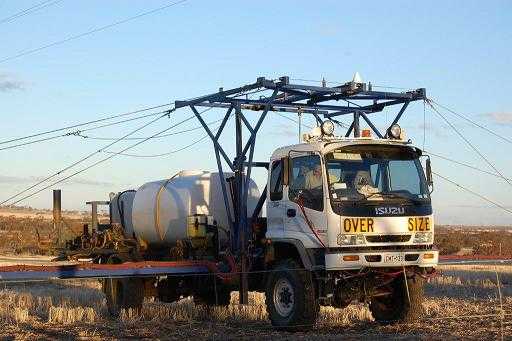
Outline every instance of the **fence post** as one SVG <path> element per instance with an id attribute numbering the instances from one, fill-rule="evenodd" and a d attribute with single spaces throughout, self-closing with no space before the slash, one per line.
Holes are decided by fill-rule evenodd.
<path id="1" fill-rule="evenodd" d="M 504 339 L 504 334 L 503 325 L 505 314 L 505 312 L 503 306 L 503 301 L 499 276 L 497 266 L 495 263 L 495 269 L 498 293 L 498 295 L 500 303 L 500 312 L 499 314 L 500 318 L 500 322 L 501 340 L 503 341 Z"/>
<path id="2" fill-rule="evenodd" d="M 62 245 L 62 219 L 61 196 L 61 191 L 62 190 L 58 189 L 57 190 L 53 190 L 53 225 L 54 231 L 57 231 L 57 247 L 63 246 Z"/>

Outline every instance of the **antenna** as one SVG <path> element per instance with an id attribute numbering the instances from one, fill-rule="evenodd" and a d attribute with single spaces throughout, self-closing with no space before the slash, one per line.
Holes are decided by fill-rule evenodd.
<path id="1" fill-rule="evenodd" d="M 299 109 L 298 114 L 298 143 L 301 143 L 302 131 L 302 113 Z"/>

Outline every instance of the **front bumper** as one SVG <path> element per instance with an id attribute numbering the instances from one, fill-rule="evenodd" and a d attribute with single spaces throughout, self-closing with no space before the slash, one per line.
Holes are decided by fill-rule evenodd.
<path id="1" fill-rule="evenodd" d="M 327 271 L 334 270 L 348 270 L 359 269 L 369 267 L 402 267 L 407 266 L 430 267 L 435 267 L 438 262 L 438 250 L 417 250 L 399 251 L 383 250 L 381 251 L 375 250 L 366 252 L 362 251 L 361 252 L 333 253 L 329 253 L 325 255 L 325 265 Z"/>

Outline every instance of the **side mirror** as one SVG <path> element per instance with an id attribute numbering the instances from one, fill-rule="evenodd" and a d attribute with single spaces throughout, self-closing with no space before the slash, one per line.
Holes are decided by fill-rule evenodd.
<path id="1" fill-rule="evenodd" d="M 433 178 L 432 174 L 431 161 L 429 157 L 427 157 L 426 162 L 426 172 L 427 184 L 431 193 L 433 190 Z"/>

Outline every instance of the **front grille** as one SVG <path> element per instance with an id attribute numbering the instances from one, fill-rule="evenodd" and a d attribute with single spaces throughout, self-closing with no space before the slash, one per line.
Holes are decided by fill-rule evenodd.
<path id="1" fill-rule="evenodd" d="M 431 244 L 424 244 L 420 245 L 390 245 L 372 246 L 368 245 L 362 246 L 340 247 L 332 248 L 327 249 L 327 253 L 331 254 L 338 253 L 370 252 L 375 251 L 380 251 L 378 252 L 385 251 L 411 251 L 428 250 L 437 249 Z"/>
<path id="2" fill-rule="evenodd" d="M 377 235 L 375 236 L 366 236 L 366 241 L 372 243 L 390 243 L 403 242 L 407 242 L 411 239 L 411 235 Z"/>
<path id="3" fill-rule="evenodd" d="M 405 257 L 405 261 L 414 261 L 418 260 L 419 256 L 419 254 L 406 254 Z"/>
<path id="4" fill-rule="evenodd" d="M 367 262 L 381 262 L 382 256 L 380 255 L 366 255 L 365 258 Z"/>

